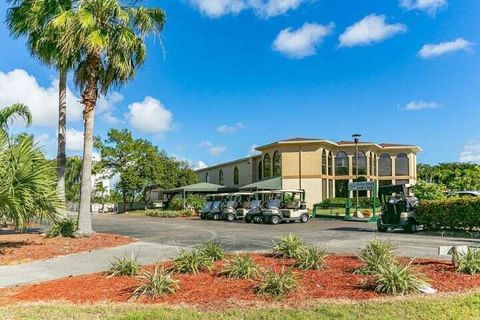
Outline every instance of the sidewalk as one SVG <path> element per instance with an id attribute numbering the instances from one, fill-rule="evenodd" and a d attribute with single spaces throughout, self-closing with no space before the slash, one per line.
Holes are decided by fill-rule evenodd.
<path id="1" fill-rule="evenodd" d="M 121 257 L 127 255 L 135 254 L 140 264 L 151 264 L 161 260 L 167 260 L 176 256 L 181 248 L 179 247 L 143 242 L 138 242 L 113 248 L 104 249 L 58 257 L 51 259 L 10 266 L 0 266 L 0 288 L 8 287 L 26 284 L 30 284 L 62 278 L 66 277 L 105 271 L 109 266 L 111 261 L 116 257 Z"/>

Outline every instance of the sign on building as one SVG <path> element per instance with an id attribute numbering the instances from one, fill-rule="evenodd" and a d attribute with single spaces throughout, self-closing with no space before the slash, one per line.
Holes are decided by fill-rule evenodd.
<path id="1" fill-rule="evenodd" d="M 351 191 L 371 191 L 375 190 L 375 182 L 370 182 L 366 181 L 368 182 L 350 182 L 348 185 L 348 190 Z"/>

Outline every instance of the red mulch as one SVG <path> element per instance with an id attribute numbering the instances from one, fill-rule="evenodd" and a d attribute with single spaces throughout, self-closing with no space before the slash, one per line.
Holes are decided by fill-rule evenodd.
<path id="1" fill-rule="evenodd" d="M 135 301 L 143 303 L 187 304 L 196 306 L 202 309 L 221 309 L 233 304 L 246 305 L 257 305 L 266 301 L 271 303 L 272 298 L 255 296 L 253 289 L 258 282 L 257 280 L 241 280 L 227 279 L 212 272 L 193 275 L 177 275 L 173 276 L 179 281 L 179 289 L 175 294 L 153 300 L 147 299 L 134 300 L 130 297 L 138 281 L 134 278 L 124 277 L 108 278 L 104 275 L 97 274 L 67 278 L 24 287 L 11 297 L 11 301 L 43 301 L 64 300 L 75 303 L 98 302 L 120 302 Z M 330 255 L 327 259 L 327 264 L 325 270 L 315 271 L 295 271 L 299 279 L 299 289 L 286 297 L 281 303 L 292 306 L 316 299 L 340 299 L 363 300 L 381 296 L 363 285 L 367 277 L 362 275 L 355 275 L 351 272 L 361 264 L 355 256 Z M 428 277 L 430 284 L 441 292 L 449 292 L 462 291 L 476 287 L 480 287 L 480 276 L 472 276 L 457 274 L 452 266 L 447 262 L 423 259 L 415 261 L 415 265 Z M 276 259 L 267 255 L 253 255 L 254 260 L 261 266 L 271 268 L 277 271 L 293 266 L 293 260 Z M 218 262 L 215 269 L 219 271 L 223 262 Z"/>
<path id="2" fill-rule="evenodd" d="M 58 256 L 82 252 L 86 252 L 98 249 L 113 247 L 130 243 L 134 241 L 130 238 L 112 234 L 95 233 L 91 237 L 85 238 L 64 238 L 60 237 L 54 238 L 47 238 L 40 234 L 16 234 L 0 235 L 0 265 L 7 265 L 23 263 L 35 260 L 39 260 L 51 258 Z"/>

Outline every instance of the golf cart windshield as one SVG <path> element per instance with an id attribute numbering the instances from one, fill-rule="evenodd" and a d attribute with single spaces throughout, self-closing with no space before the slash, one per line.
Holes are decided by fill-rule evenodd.
<path id="1" fill-rule="evenodd" d="M 212 209 L 219 209 L 220 205 L 221 205 L 221 201 L 219 200 L 215 201 L 214 200 L 212 207 Z"/>
<path id="2" fill-rule="evenodd" d="M 203 211 L 207 211 L 210 210 L 211 206 L 212 206 L 212 202 L 210 201 L 208 201 L 204 204 Z"/>
<path id="3" fill-rule="evenodd" d="M 267 207 L 271 209 L 272 208 L 280 208 L 280 206 L 282 202 L 282 200 L 280 199 L 272 199 L 268 201 L 267 206 Z"/>
<path id="4" fill-rule="evenodd" d="M 253 209 L 260 207 L 261 203 L 261 200 L 252 200 L 250 203 L 250 207 Z"/>
<path id="5" fill-rule="evenodd" d="M 236 206 L 237 202 L 234 200 L 230 200 L 229 202 L 228 200 L 226 205 L 228 208 L 232 208 Z"/>

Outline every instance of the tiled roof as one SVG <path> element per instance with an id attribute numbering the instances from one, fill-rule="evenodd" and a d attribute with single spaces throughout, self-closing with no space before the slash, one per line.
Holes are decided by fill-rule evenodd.
<path id="1" fill-rule="evenodd" d="M 317 138 L 308 138 L 297 137 L 289 139 L 279 141 L 282 142 L 289 142 L 306 141 L 314 141 L 323 140 L 325 139 Z"/>

